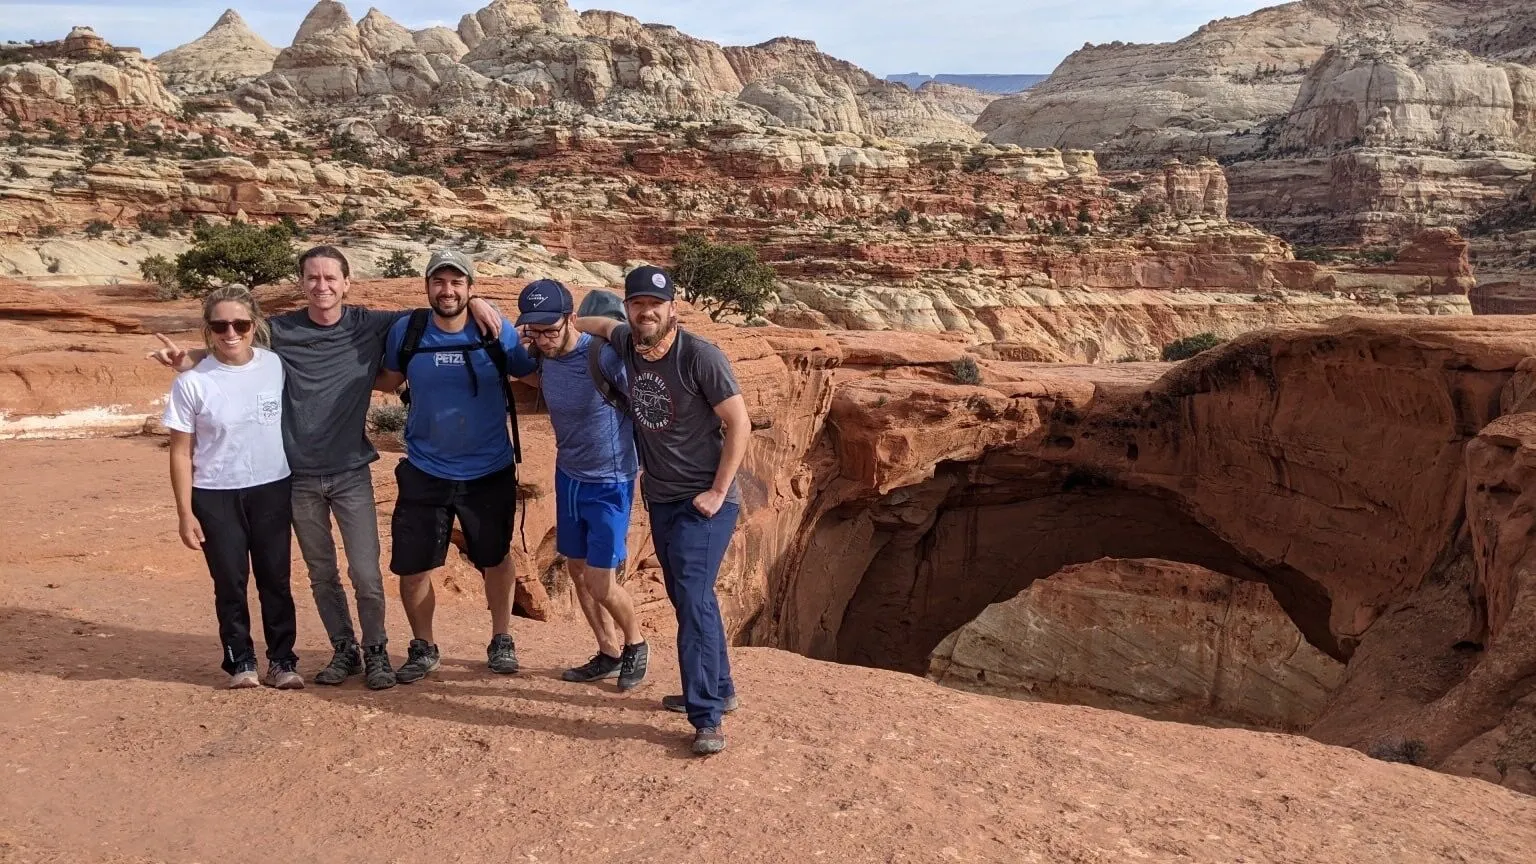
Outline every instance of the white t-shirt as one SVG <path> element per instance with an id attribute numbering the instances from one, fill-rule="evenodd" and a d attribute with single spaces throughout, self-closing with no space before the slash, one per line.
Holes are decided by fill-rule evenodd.
<path id="1" fill-rule="evenodd" d="M 219 363 L 212 354 L 190 370 L 179 375 L 173 383 L 163 419 L 165 427 L 194 435 L 193 486 L 205 489 L 242 489 L 274 482 L 290 475 L 281 432 L 284 371 L 277 354 L 255 347 L 253 360 L 244 365 L 232 366 Z"/>

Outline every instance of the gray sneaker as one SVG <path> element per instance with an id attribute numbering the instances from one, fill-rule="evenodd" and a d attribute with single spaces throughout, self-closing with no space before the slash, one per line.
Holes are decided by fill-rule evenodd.
<path id="1" fill-rule="evenodd" d="M 230 689 L 245 689 L 258 687 L 260 683 L 256 668 L 252 666 L 238 668 L 231 676 L 226 686 Z"/>
<path id="2" fill-rule="evenodd" d="M 562 674 L 562 680 L 569 682 L 584 683 L 620 677 L 621 658 L 611 657 L 599 651 L 590 658 L 585 664 L 564 670 Z"/>
<path id="3" fill-rule="evenodd" d="M 692 745 L 692 752 L 697 755 L 711 755 L 719 753 L 725 749 L 726 743 L 723 733 L 719 727 L 705 727 L 697 729 Z"/>
<path id="4" fill-rule="evenodd" d="M 683 695 L 669 695 L 663 697 L 661 701 L 662 707 L 667 710 L 680 713 L 687 713 L 687 706 Z M 725 700 L 724 713 L 730 713 L 735 711 L 740 707 L 739 698 L 734 694 Z"/>
<path id="5" fill-rule="evenodd" d="M 501 674 L 515 674 L 519 669 L 513 638 L 508 634 L 496 634 L 487 649 L 488 659 L 488 667 L 494 672 Z"/>
<path id="6" fill-rule="evenodd" d="M 379 645 L 365 649 L 364 660 L 366 669 L 365 684 L 370 690 L 379 690 L 392 688 L 398 683 L 396 673 L 392 668 L 385 646 Z"/>
<path id="7" fill-rule="evenodd" d="M 262 678 L 261 683 L 279 690 L 290 690 L 301 689 L 305 686 L 302 678 L 294 669 L 290 663 L 285 662 L 281 663 L 270 663 L 266 675 Z"/>
<path id="8" fill-rule="evenodd" d="M 409 644 L 407 661 L 396 671 L 396 679 L 398 683 L 412 683 L 421 679 L 439 667 L 440 655 L 437 645 L 418 639 L 412 639 Z"/>
<path id="9" fill-rule="evenodd" d="M 621 658 L 617 687 L 621 691 L 627 691 L 639 686 L 643 682 L 647 672 L 648 660 L 648 644 L 643 642 L 625 646 Z"/>
<path id="10" fill-rule="evenodd" d="M 364 672 L 363 658 L 356 643 L 349 639 L 341 639 L 333 642 L 334 654 L 330 662 L 315 675 L 313 680 L 316 684 L 333 686 L 342 684 L 346 678 Z"/>

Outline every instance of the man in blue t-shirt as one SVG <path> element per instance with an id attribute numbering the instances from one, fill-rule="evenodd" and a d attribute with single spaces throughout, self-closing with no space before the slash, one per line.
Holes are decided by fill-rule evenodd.
<path id="1" fill-rule="evenodd" d="M 572 323 L 573 298 L 563 283 L 543 278 L 529 284 L 520 294 L 517 324 L 530 337 L 539 357 L 539 383 L 556 436 L 557 553 L 564 557 L 582 610 L 597 638 L 598 650 L 585 664 L 564 671 L 565 681 L 592 682 L 616 677 L 619 691 L 631 690 L 644 680 L 649 656 L 629 594 L 615 578 L 617 567 L 624 562 L 637 467 L 632 422 L 604 399 L 593 376 L 600 375 L 618 392 L 626 390 L 624 366 L 616 352 L 600 339 L 578 332 Z M 621 305 L 615 296 L 597 290 L 583 306 L 584 314 L 600 314 L 606 297 L 606 308 L 622 321 Z M 595 369 L 589 353 L 598 350 Z"/>
<path id="2" fill-rule="evenodd" d="M 498 337 L 483 337 L 467 312 L 473 293 L 474 270 L 469 258 L 453 250 L 433 253 L 425 272 L 431 315 L 422 310 L 397 322 L 388 333 L 378 388 L 391 390 L 409 382 L 410 406 L 404 435 L 407 455 L 396 467 L 398 495 L 392 519 L 391 571 L 401 578 L 400 595 L 413 635 L 406 662 L 395 672 L 400 684 L 417 681 L 438 667 L 441 657 L 431 629 L 436 600 L 429 573 L 444 564 L 455 517 L 462 529 L 469 558 L 482 571 L 492 619 L 492 639 L 488 649 L 488 666 L 496 673 L 513 674 L 519 669 L 510 628 L 514 575 L 510 547 L 517 492 L 513 445 L 508 433 L 506 381 L 493 356 L 498 344 L 505 357 L 505 373 L 515 378 L 530 375 L 536 367 L 508 321 Z"/>

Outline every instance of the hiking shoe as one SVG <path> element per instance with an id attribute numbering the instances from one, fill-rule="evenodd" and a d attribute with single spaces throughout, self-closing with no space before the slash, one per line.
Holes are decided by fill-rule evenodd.
<path id="1" fill-rule="evenodd" d="M 669 695 L 662 698 L 661 703 L 664 709 L 680 713 L 687 713 L 687 706 L 683 695 Z M 727 698 L 723 709 L 726 714 L 736 711 L 739 707 L 739 698 L 734 694 Z"/>
<path id="2" fill-rule="evenodd" d="M 269 664 L 266 675 L 262 678 L 261 683 L 267 686 L 282 690 L 302 689 L 304 685 L 302 678 L 289 663 L 274 663 Z"/>
<path id="3" fill-rule="evenodd" d="M 397 676 L 391 665 L 385 646 L 371 646 L 365 650 L 364 661 L 366 674 L 365 683 L 369 690 L 380 690 L 392 688 L 397 684 Z"/>
<path id="4" fill-rule="evenodd" d="M 488 658 L 488 667 L 494 672 L 501 674 L 515 674 L 519 669 L 519 664 L 516 656 L 513 638 L 508 634 L 496 634 L 487 648 Z"/>
<path id="5" fill-rule="evenodd" d="M 704 727 L 697 729 L 692 745 L 692 752 L 697 755 L 712 755 L 724 751 L 726 744 L 725 738 L 719 727 Z"/>
<path id="6" fill-rule="evenodd" d="M 646 675 L 648 663 L 648 645 L 644 641 L 631 645 L 625 645 L 621 658 L 620 670 L 617 687 L 621 691 L 627 691 L 639 686 L 643 681 Z"/>
<path id="7" fill-rule="evenodd" d="M 619 677 L 621 673 L 621 658 L 608 656 L 600 651 L 590 658 L 585 664 L 565 670 L 562 674 L 562 681 L 584 683 Z"/>
<path id="8" fill-rule="evenodd" d="M 439 667 L 440 655 L 437 646 L 420 639 L 412 639 L 409 644 L 407 661 L 396 671 L 396 679 L 398 683 L 412 683 L 421 679 Z"/>
<path id="9" fill-rule="evenodd" d="M 231 675 L 227 685 L 227 689 L 246 689 L 260 686 L 257 671 L 254 665 L 240 667 Z"/>
<path id="10" fill-rule="evenodd" d="M 327 665 L 314 675 L 313 680 L 316 684 L 333 686 L 342 684 L 348 676 L 359 674 L 364 671 L 363 659 L 356 643 L 351 640 L 343 639 L 332 642 L 335 652 L 333 657 Z"/>

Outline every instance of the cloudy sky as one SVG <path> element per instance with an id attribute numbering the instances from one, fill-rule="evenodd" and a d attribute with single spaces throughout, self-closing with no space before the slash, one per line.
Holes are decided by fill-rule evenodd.
<path id="1" fill-rule="evenodd" d="M 782 34 L 813 39 L 823 51 L 856 63 L 880 75 L 899 73 L 1048 73 L 1068 53 L 1085 43 L 1173 41 L 1213 18 L 1245 14 L 1270 3 L 1241 0 L 869 0 L 781 0 L 746 4 L 738 0 L 571 0 L 576 9 L 615 9 L 645 21 L 671 24 L 692 35 L 725 44 L 753 44 Z M 278 47 L 287 45 L 314 0 L 85 0 L 0 0 L 0 39 L 58 39 L 76 24 L 89 25 L 112 43 L 139 47 L 150 56 L 200 36 L 231 3 L 257 32 Z M 410 29 L 436 24 L 456 25 L 459 15 L 485 5 L 488 0 L 373 0 L 373 4 Z M 366 13 L 369 2 L 347 3 L 356 18 Z"/>

